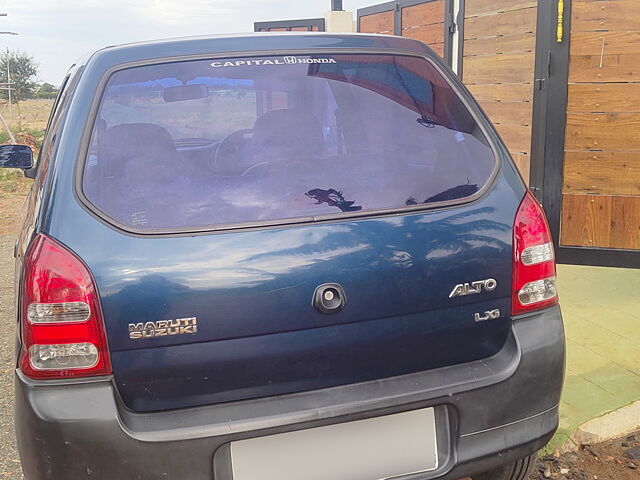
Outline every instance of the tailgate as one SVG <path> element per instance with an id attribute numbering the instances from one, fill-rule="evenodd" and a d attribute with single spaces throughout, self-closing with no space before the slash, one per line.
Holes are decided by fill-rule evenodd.
<path id="1" fill-rule="evenodd" d="M 123 254 L 112 250 L 108 264 L 92 267 L 103 295 L 102 300 L 116 382 L 126 404 L 135 410 L 155 410 L 229 401 L 326 387 L 425 370 L 490 356 L 500 349 L 508 333 L 511 292 L 511 209 L 485 203 L 447 211 L 353 222 L 211 236 L 137 240 L 136 247 Z M 194 317 L 198 332 L 145 338 L 131 338 L 130 325 Z M 344 310 L 334 314 L 322 314 L 311 305 L 316 286 L 330 282 L 341 284 L 347 299 Z M 480 294 L 449 297 L 456 285 L 494 278 L 497 288 Z M 498 309 L 500 317 L 480 322 L 475 316 Z M 486 220 L 487 211 L 493 211 L 494 219 Z M 496 204 L 503 197 L 494 194 Z"/>

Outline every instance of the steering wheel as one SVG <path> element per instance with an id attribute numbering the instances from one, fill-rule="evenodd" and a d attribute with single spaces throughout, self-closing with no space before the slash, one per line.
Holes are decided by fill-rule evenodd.
<path id="1" fill-rule="evenodd" d="M 269 162 L 264 161 L 255 164 L 249 167 L 243 171 L 239 176 L 244 177 L 252 175 L 255 170 L 259 168 L 264 167 L 269 165 Z"/>
<path id="2" fill-rule="evenodd" d="M 246 140 L 245 135 L 252 133 L 253 129 L 241 129 L 232 132 L 227 135 L 218 143 L 213 156 L 213 161 L 214 171 L 218 172 L 222 171 L 225 174 L 232 175 L 230 172 L 232 165 L 224 165 L 225 162 L 221 162 L 221 159 L 228 158 L 224 160 L 234 159 L 239 154 L 242 146 Z"/>

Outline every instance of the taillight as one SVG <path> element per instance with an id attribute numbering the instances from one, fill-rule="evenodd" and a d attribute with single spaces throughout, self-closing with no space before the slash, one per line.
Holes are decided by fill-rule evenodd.
<path id="1" fill-rule="evenodd" d="M 541 206 L 531 193 L 527 192 L 518 209 L 514 224 L 514 247 L 512 314 L 517 315 L 556 304 L 558 300 L 556 289 L 556 273 L 553 243 L 547 221 Z"/>
<path id="2" fill-rule="evenodd" d="M 40 234 L 36 236 L 25 257 L 22 296 L 22 347 L 20 355 L 20 367 L 23 373 L 31 378 L 44 379 L 102 375 L 111 373 L 111 369 L 99 299 L 90 273 L 85 265 L 70 251 L 52 239 Z"/>

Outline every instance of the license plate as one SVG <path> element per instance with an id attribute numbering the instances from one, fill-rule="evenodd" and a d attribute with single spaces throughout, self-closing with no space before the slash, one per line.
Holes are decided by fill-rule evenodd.
<path id="1" fill-rule="evenodd" d="M 438 466 L 435 419 L 433 407 L 401 413 L 251 439 L 231 442 L 231 458 L 234 480 L 263 480 L 267 479 L 290 480 L 379 480 L 408 474 L 435 470 Z"/>

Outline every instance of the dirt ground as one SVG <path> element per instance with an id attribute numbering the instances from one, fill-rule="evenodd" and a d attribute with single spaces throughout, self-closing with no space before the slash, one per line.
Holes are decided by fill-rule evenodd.
<path id="1" fill-rule="evenodd" d="M 607 442 L 595 445 L 588 445 L 581 448 L 578 452 L 565 454 L 559 457 L 549 456 L 538 459 L 536 472 L 531 476 L 531 480 L 544 480 L 549 478 L 561 480 L 640 480 L 640 430 L 631 435 Z"/>
<path id="2" fill-rule="evenodd" d="M 13 279 L 14 275 L 12 253 L 14 243 L 19 226 L 23 203 L 31 181 L 15 174 L 5 175 L 0 179 L 0 480 L 21 480 L 22 476 L 15 441 L 13 422 L 13 385 L 15 325 L 13 321 L 14 315 Z M 564 454 L 560 457 L 549 456 L 538 459 L 535 470 L 529 480 L 544 480 L 549 478 L 559 480 L 640 480 L 640 431 L 613 441 L 591 446 L 587 446 L 575 453 Z"/>

